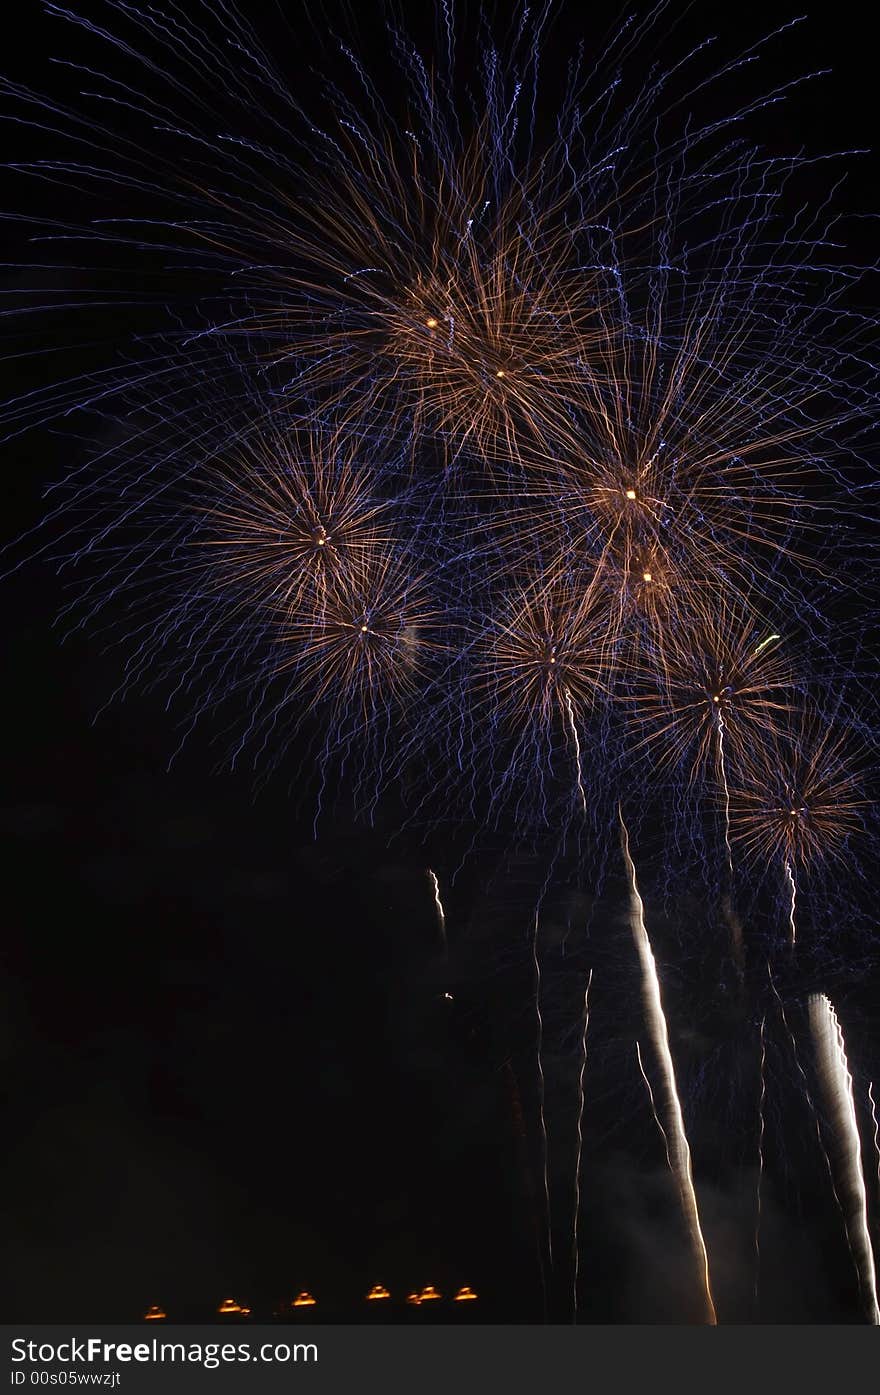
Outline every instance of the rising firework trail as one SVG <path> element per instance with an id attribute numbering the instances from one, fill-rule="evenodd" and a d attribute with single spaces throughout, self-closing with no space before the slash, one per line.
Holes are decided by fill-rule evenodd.
<path id="1" fill-rule="evenodd" d="M 635 867 L 630 852 L 628 831 L 619 808 L 622 850 L 630 882 L 630 924 L 642 972 L 642 993 L 649 1034 L 661 1080 L 660 1111 L 665 1122 L 661 1126 L 665 1142 L 670 1169 L 676 1182 L 682 1211 L 688 1231 L 695 1268 L 698 1273 L 703 1300 L 705 1322 L 714 1325 L 717 1319 L 710 1283 L 708 1256 L 702 1232 L 692 1174 L 691 1158 L 677 1086 L 656 965 L 644 919 L 644 907 L 637 885 Z"/>
<path id="2" fill-rule="evenodd" d="M 733 902 L 733 891 L 734 869 L 732 848 L 730 838 L 730 791 L 727 773 L 724 746 L 725 728 L 723 711 L 719 710 L 717 718 L 717 748 L 719 776 L 723 797 L 724 838 L 726 854 L 726 885 L 722 899 L 722 908 L 731 932 L 732 951 L 737 971 L 742 980 L 745 967 L 742 927 Z"/>
<path id="3" fill-rule="evenodd" d="M 790 893 L 789 908 L 789 944 L 793 947 L 796 941 L 796 908 L 797 886 L 790 862 L 786 861 L 783 866 L 789 886 Z"/>
<path id="4" fill-rule="evenodd" d="M 448 955 L 448 944 L 446 932 L 446 920 L 445 913 L 441 898 L 438 878 L 432 869 L 428 868 L 427 873 L 432 887 L 437 916 L 438 928 L 445 955 Z"/>
<path id="5" fill-rule="evenodd" d="M 842 1029 L 832 1005 L 824 993 L 810 996 L 808 1004 L 809 1022 L 814 1045 L 818 1081 L 831 1132 L 835 1188 L 843 1213 L 847 1237 L 857 1272 L 865 1314 L 871 1324 L 880 1325 L 875 1265 L 868 1225 L 867 1197 L 861 1158 L 861 1145 L 854 1099 L 852 1078 L 848 1066 Z"/>
<path id="6" fill-rule="evenodd" d="M 806 1072 L 802 1064 L 795 1034 L 789 1022 L 783 1001 L 778 991 L 768 962 L 767 966 L 768 980 L 779 1010 L 781 1022 L 787 1034 L 792 1052 L 792 1057 L 803 1089 L 804 1097 L 808 1106 L 815 1130 L 818 1146 L 828 1172 L 833 1195 L 839 1210 L 844 1215 L 844 1208 L 837 1191 L 834 1169 L 823 1139 L 819 1115 L 809 1084 Z"/>
<path id="7" fill-rule="evenodd" d="M 570 690 L 566 687 L 564 691 L 565 706 L 573 743 L 575 754 L 576 783 L 583 812 L 586 814 L 587 808 L 586 796 L 583 783 L 581 759 L 581 750 Z"/>
<path id="8" fill-rule="evenodd" d="M 756 1315 L 758 1310 L 761 1260 L 760 1237 L 762 1214 L 762 1188 L 764 1173 L 764 1148 L 766 1085 L 766 1043 L 765 1036 L 766 1018 L 762 1017 L 759 1031 L 760 1051 L 759 1077 L 757 1157 L 758 1161 L 756 1191 L 755 1236 L 754 1244 L 755 1252 L 755 1277 L 753 1295 Z"/>
<path id="9" fill-rule="evenodd" d="M 536 1054 L 538 1085 L 539 1119 L 542 1145 L 543 1182 L 545 1203 L 546 1219 L 547 1256 L 552 1270 L 553 1263 L 549 1168 L 549 1144 L 545 1113 L 545 1080 L 543 1066 L 543 1020 L 541 1010 L 541 977 L 538 950 L 539 916 L 536 910 L 532 948 L 535 976 L 535 1005 L 537 1032 L 536 1043 Z"/>
<path id="10" fill-rule="evenodd" d="M 587 1055 L 587 1035 L 589 1020 L 589 993 L 592 980 L 592 970 L 590 970 L 585 984 L 583 1014 L 583 1030 L 581 1040 L 581 1054 L 578 1085 L 577 1141 L 575 1167 L 575 1198 L 573 1222 L 573 1322 L 577 1321 L 578 1302 L 579 1254 L 580 1182 L 583 1136 L 584 1092 L 584 1083 Z"/>
<path id="11" fill-rule="evenodd" d="M 873 1082 L 869 1082 L 868 1091 L 868 1096 L 870 1104 L 873 1129 L 873 1143 L 876 1160 L 877 1172 L 878 1195 L 880 1192 L 880 1141 L 878 1121 L 876 1103 L 873 1094 Z"/>

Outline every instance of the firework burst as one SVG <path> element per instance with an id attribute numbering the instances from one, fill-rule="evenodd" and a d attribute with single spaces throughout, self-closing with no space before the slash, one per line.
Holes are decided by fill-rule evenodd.
<path id="1" fill-rule="evenodd" d="M 797 673 L 789 643 L 769 625 L 759 619 L 752 608 L 721 594 L 693 615 L 685 615 L 668 624 L 649 655 L 657 670 L 638 673 L 639 690 L 634 701 L 634 723 L 645 732 L 633 749 L 645 751 L 655 770 L 668 766 L 687 769 L 690 781 L 708 773 L 724 786 L 727 775 L 721 763 L 744 752 L 754 738 L 773 739 L 792 710 Z"/>
<path id="2" fill-rule="evenodd" d="M 608 610 L 603 596 L 586 582 L 539 576 L 504 603 L 497 620 L 490 620 L 476 647 L 480 698 L 516 729 L 548 732 L 567 720 L 581 724 L 604 691 L 608 638 Z"/>
<path id="3" fill-rule="evenodd" d="M 241 606 L 298 612 L 309 600 L 319 606 L 329 587 L 351 587 L 369 571 L 377 558 L 388 554 L 396 541 L 388 503 L 378 497 L 374 476 L 336 433 L 313 430 L 253 435 L 236 450 L 214 463 L 201 495 L 192 504 L 203 518 L 204 564 L 219 585 L 236 592 Z"/>
<path id="4" fill-rule="evenodd" d="M 730 822 L 731 838 L 754 864 L 782 864 L 791 878 L 796 871 L 845 857 L 852 839 L 864 830 L 869 803 L 864 791 L 863 770 L 851 738 L 817 717 L 788 722 L 785 729 L 741 748 L 731 789 Z"/>
<path id="5" fill-rule="evenodd" d="M 431 598 L 429 577 L 414 572 L 399 555 L 378 556 L 355 573 L 327 580 L 317 598 L 308 595 L 295 611 L 285 603 L 280 606 L 276 636 L 278 671 L 291 670 L 290 694 L 304 695 L 308 700 L 337 712 L 354 710 L 367 722 L 378 709 L 405 703 L 418 693 L 426 678 L 430 656 L 437 651 L 441 616 Z"/>

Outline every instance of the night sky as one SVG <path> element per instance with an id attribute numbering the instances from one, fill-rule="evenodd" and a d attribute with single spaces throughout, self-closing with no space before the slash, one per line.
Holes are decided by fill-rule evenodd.
<path id="1" fill-rule="evenodd" d="M 311 748 L 295 746 L 264 785 L 245 764 L 231 772 L 223 739 L 205 723 L 168 768 L 181 736 L 180 712 L 166 709 L 166 692 L 134 692 L 108 708 L 126 653 L 96 630 L 62 639 L 54 621 L 76 578 L 34 559 L 2 584 L 6 625 L 2 785 L 3 933 L 0 939 L 0 1062 L 4 1126 L 2 1310 L 5 1321 L 128 1321 L 157 1301 L 174 1317 L 207 1318 L 228 1293 L 268 1316 L 275 1301 L 307 1287 L 320 1299 L 316 1317 L 358 1319 L 363 1292 L 379 1279 L 399 1294 L 433 1281 L 446 1292 L 468 1282 L 480 1291 L 485 1321 L 570 1321 L 572 1172 L 583 987 L 590 966 L 597 980 L 589 1040 L 580 1233 L 581 1321 L 687 1321 L 688 1273 L 663 1153 L 632 1055 L 639 1008 L 635 966 L 613 879 L 601 907 L 560 874 L 542 931 L 546 1094 L 556 1264 L 542 1284 L 538 1255 L 542 1194 L 530 918 L 545 849 L 512 847 L 502 832 L 485 839 L 451 884 L 475 830 L 405 827 L 393 793 L 377 807 L 372 828 L 342 789 L 316 822 Z M 667 979 L 674 1047 L 688 1083 L 688 1119 L 722 1322 L 752 1319 L 754 1172 L 748 1129 L 723 1082 L 735 1078 L 738 1101 L 748 1096 L 754 1039 L 727 997 L 710 952 L 691 948 L 678 971 L 684 919 L 653 922 Z M 810 1156 L 810 1124 L 783 1053 L 770 1065 L 779 1092 L 767 1126 L 773 1157 L 765 1198 L 760 1318 L 765 1321 L 859 1322 L 856 1282 L 821 1160 Z M 863 9 L 848 3 L 811 6 L 811 19 L 786 44 L 786 73 L 831 66 L 834 74 L 761 117 L 770 147 L 838 148 L 877 145 L 876 79 Z M 40 519 L 42 489 L 67 469 L 79 446 L 62 433 L 37 432 L 6 445 L 3 533 L 12 536 Z M 837 996 L 862 1081 L 880 1064 L 877 966 L 866 959 Z M 29 21 L 6 34 L 5 69 L 47 87 L 45 23 L 33 4 Z M 762 5 L 760 24 L 698 4 L 683 23 L 688 35 L 720 28 L 734 49 L 797 11 Z M 11 393 L 65 372 L 64 354 L 5 365 Z M 876 204 L 877 155 L 853 159 L 844 204 Z M 547 66 L 591 20 L 572 5 L 548 49 Z M 448 954 L 439 933 L 427 867 L 439 873 L 447 919 Z M 7 262 L 29 255 L 15 227 Z M 10 177 L 9 209 L 23 204 L 22 185 Z M 297 6 L 279 0 L 295 30 Z"/>

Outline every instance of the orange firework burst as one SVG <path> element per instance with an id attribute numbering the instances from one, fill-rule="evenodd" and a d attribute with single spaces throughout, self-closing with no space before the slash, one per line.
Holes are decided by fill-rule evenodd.
<path id="1" fill-rule="evenodd" d="M 372 474 L 359 463 L 352 446 L 335 432 L 316 429 L 281 434 L 274 431 L 249 438 L 225 459 L 213 462 L 209 496 L 217 500 L 209 506 L 198 503 L 206 524 L 205 559 L 220 585 L 236 588 L 245 606 L 296 609 L 307 592 L 318 598 L 330 580 L 344 581 L 364 572 L 373 557 L 392 546 L 393 534 L 387 504 L 376 496 Z"/>
<path id="2" fill-rule="evenodd" d="M 808 498 L 819 477 L 802 445 L 809 397 L 798 384 L 796 366 L 781 360 L 766 364 L 758 380 L 762 328 L 757 307 L 748 307 L 736 318 L 712 296 L 710 282 L 694 289 L 691 308 L 674 328 L 656 326 L 635 338 L 628 329 L 605 324 L 592 341 L 589 373 L 582 374 L 567 423 L 554 422 L 545 452 L 522 451 L 525 476 L 521 488 L 511 485 L 511 505 L 495 526 L 522 549 L 556 556 L 562 570 L 589 555 L 615 596 L 621 625 L 640 612 L 659 626 L 676 610 L 698 611 L 719 588 L 748 593 L 757 563 L 774 583 L 780 563 L 821 573 L 821 547 L 804 548 L 805 534 L 821 538 Z M 798 551 L 791 543 L 796 525 L 801 537 Z M 812 431 L 820 434 L 824 424 L 813 422 Z"/>
<path id="3" fill-rule="evenodd" d="M 805 718 L 797 725 L 788 722 L 785 729 L 742 746 L 731 783 L 730 802 L 730 832 L 732 840 L 740 843 L 750 860 L 765 863 L 781 859 L 791 877 L 793 869 L 841 858 L 851 837 L 860 831 L 869 802 L 863 793 L 859 755 L 849 739 L 819 719 Z"/>
<path id="4" fill-rule="evenodd" d="M 559 578 L 539 577 L 510 599 L 480 645 L 478 663 L 479 681 L 493 710 L 505 714 L 512 723 L 548 728 L 561 719 L 568 724 L 579 723 L 605 687 L 609 617 L 604 600 L 594 587 L 568 583 Z"/>
<path id="5" fill-rule="evenodd" d="M 559 254 L 550 246 L 532 244 L 518 231 L 525 211 L 522 192 L 497 212 L 491 228 L 472 228 L 464 242 L 457 238 L 450 256 L 450 228 L 444 241 L 434 237 L 431 271 L 409 290 L 402 304 L 388 311 L 388 349 L 416 415 L 457 445 L 472 445 L 487 463 L 519 458 L 524 437 L 541 448 L 561 430 L 564 398 L 575 389 L 584 369 L 577 362 L 586 351 L 588 335 L 583 297 L 559 264 Z"/>
<path id="6" fill-rule="evenodd" d="M 677 619 L 662 631 L 659 642 L 650 653 L 651 665 L 643 664 L 636 677 L 642 689 L 635 697 L 635 719 L 645 731 L 638 745 L 649 750 L 655 765 L 688 764 L 692 778 L 722 761 L 725 746 L 734 757 L 754 736 L 774 737 L 790 710 L 795 675 L 790 652 L 781 635 L 759 620 L 750 606 L 720 593 L 711 607 Z"/>
<path id="7" fill-rule="evenodd" d="M 359 709 L 366 720 L 375 709 L 393 702 L 403 703 L 415 693 L 426 672 L 430 656 L 441 649 L 436 637 L 439 617 L 431 602 L 427 577 L 415 575 L 398 554 L 373 555 L 362 568 L 327 578 L 321 592 L 306 594 L 298 609 L 281 608 L 278 641 L 284 652 L 277 669 L 293 671 L 292 692 L 307 694 L 313 703 L 328 702 L 336 708 Z"/>
<path id="8" fill-rule="evenodd" d="M 599 275 L 572 265 L 578 231 L 560 173 L 546 161 L 531 175 L 525 170 L 502 196 L 485 157 L 491 141 L 486 119 L 466 148 L 438 163 L 437 152 L 424 151 L 412 133 L 353 131 L 343 122 L 333 134 L 335 153 L 332 171 L 323 171 L 293 219 L 257 230 L 260 242 L 274 248 L 269 271 L 249 273 L 254 313 L 246 328 L 275 340 L 274 361 L 293 367 L 298 392 L 308 392 L 343 419 L 359 422 L 373 414 L 396 426 L 408 417 L 417 431 L 427 425 L 457 451 L 467 444 L 487 462 L 517 458 L 524 435 L 541 451 L 567 420 L 564 404 L 583 378 L 593 337 L 600 331 L 594 304 L 600 294 Z"/>

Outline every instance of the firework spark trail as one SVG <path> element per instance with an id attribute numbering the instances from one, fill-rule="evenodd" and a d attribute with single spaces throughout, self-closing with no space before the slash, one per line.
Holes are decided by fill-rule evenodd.
<path id="1" fill-rule="evenodd" d="M 719 774 L 724 798 L 724 835 L 729 877 L 733 879 L 733 859 L 730 838 L 730 793 L 726 768 L 724 745 L 724 737 L 725 731 L 723 711 L 719 710 L 717 724 L 718 745 L 717 749 Z"/>
<path id="2" fill-rule="evenodd" d="M 446 932 L 446 917 L 440 894 L 440 890 L 438 878 L 432 869 L 428 867 L 427 874 L 432 886 L 437 915 L 439 932 L 445 955 L 448 955 L 448 944 Z"/>
<path id="3" fill-rule="evenodd" d="M 764 1168 L 764 1155 L 763 1151 L 765 1128 L 766 1070 L 766 1048 L 765 1033 L 766 1017 L 762 1017 L 759 1034 L 760 1046 L 758 1117 L 758 1138 L 757 1145 L 758 1171 L 756 1189 L 755 1254 L 754 1306 L 756 1315 L 758 1310 L 761 1256 L 760 1245 L 760 1231 L 762 1216 L 762 1187 Z"/>
<path id="4" fill-rule="evenodd" d="M 796 884 L 791 865 L 789 861 L 785 861 L 784 868 L 790 887 L 790 905 L 789 914 L 790 936 L 790 945 L 794 946 L 796 939 L 796 923 L 795 919 L 796 903 Z"/>
<path id="5" fill-rule="evenodd" d="M 801 1080 L 805 1097 L 812 1116 L 819 1148 L 826 1165 L 835 1199 L 843 1215 L 843 1208 L 836 1187 L 831 1161 L 823 1141 L 818 1112 L 810 1090 L 806 1073 L 802 1066 L 795 1036 L 787 1017 L 782 999 L 777 989 L 768 963 L 767 967 L 768 979 L 779 1009 L 781 1020 L 788 1036 L 792 1049 L 793 1059 Z"/>
<path id="6" fill-rule="evenodd" d="M 670 1155 L 668 1137 L 657 1109 L 654 1093 L 649 1077 L 645 1069 L 642 1057 L 640 1044 L 637 1039 L 636 1044 L 637 1060 L 642 1078 L 646 1087 L 653 1116 L 663 1139 L 669 1165 L 672 1169 L 672 1160 Z"/>
<path id="7" fill-rule="evenodd" d="M 719 708 L 717 716 L 717 750 L 719 775 L 724 799 L 724 837 L 726 853 L 728 882 L 723 902 L 724 913 L 730 929 L 735 964 L 741 978 L 744 972 L 744 952 L 742 928 L 733 903 L 733 884 L 734 876 L 733 857 L 730 836 L 730 792 L 727 774 L 724 739 L 725 735 L 724 711 Z"/>
<path id="8" fill-rule="evenodd" d="M 643 998 L 647 1022 L 662 1081 L 662 1104 L 667 1126 L 661 1126 L 666 1144 L 670 1168 L 676 1182 L 683 1214 L 688 1230 L 695 1266 L 699 1274 L 703 1293 L 705 1322 L 715 1326 L 717 1319 L 710 1283 L 708 1256 L 702 1232 L 692 1174 L 691 1159 L 678 1092 L 655 960 L 644 921 L 644 907 L 637 885 L 635 867 L 630 852 L 628 831 L 619 807 L 622 850 L 630 881 L 630 924 L 642 971 Z"/>
<path id="9" fill-rule="evenodd" d="M 880 1192 L 880 1138 L 878 1138 L 878 1120 L 875 1101 L 873 1095 L 873 1082 L 869 1082 L 868 1091 L 868 1097 L 870 1102 L 873 1127 L 873 1142 L 877 1163 L 878 1192 Z"/>
<path id="10" fill-rule="evenodd" d="M 551 1268 L 553 1263 L 549 1170 L 549 1144 L 545 1113 L 545 1082 L 542 1058 L 543 1034 L 543 1021 L 540 1004 L 541 986 L 541 975 L 537 948 L 538 944 L 539 916 L 536 910 L 532 948 L 535 971 L 535 1005 L 537 1024 L 536 1054 L 539 1094 L 539 1118 L 542 1140 L 543 1162 L 543 1178 L 546 1213 L 547 1253 Z"/>
<path id="11" fill-rule="evenodd" d="M 810 996 L 808 1004 L 809 1021 L 815 1049 L 819 1083 L 837 1147 L 835 1151 L 839 1169 L 837 1191 L 843 1209 L 847 1238 L 858 1275 L 860 1288 L 867 1317 L 872 1325 L 880 1325 L 875 1266 L 868 1226 L 867 1198 L 861 1156 L 861 1148 L 851 1075 L 849 1071 L 842 1030 L 832 1004 L 823 993 Z"/>
<path id="12" fill-rule="evenodd" d="M 564 698 L 575 750 L 576 772 L 577 785 L 584 814 L 587 812 L 587 802 L 582 777 L 581 750 L 573 708 L 570 690 L 566 687 L 564 691 Z"/>
<path id="13" fill-rule="evenodd" d="M 873 1130 L 872 1139 L 876 1161 L 877 1187 L 876 1197 L 880 1203 L 880 1126 L 878 1126 L 878 1119 L 876 1105 L 873 1094 L 873 1082 L 869 1082 L 868 1089 L 868 1097 L 870 1105 Z M 878 1214 L 875 1209 L 874 1221 L 875 1237 L 880 1231 L 878 1227 Z"/>
<path id="14" fill-rule="evenodd" d="M 788 1021 L 783 1002 L 777 990 L 768 964 L 768 978 L 779 1008 L 781 1019 L 790 1040 L 794 1062 L 800 1076 L 806 1101 L 812 1115 L 818 1146 L 828 1173 L 832 1194 L 843 1219 L 848 1241 L 862 1286 L 862 1272 L 851 1238 L 851 1214 L 842 1198 L 833 1162 L 824 1141 L 818 1111 L 810 1089 L 808 1079 L 801 1062 L 794 1033 Z M 837 1088 L 840 1084 L 840 1078 L 833 1082 L 835 1093 L 833 1099 L 827 1102 L 829 1113 L 834 1114 L 840 1099 L 840 1093 Z M 840 1035 L 840 1048 L 843 1064 L 843 1083 L 849 1078 Z M 820 1045 L 816 1043 L 817 1059 L 820 1054 Z M 858 1171 L 861 1178 L 861 1164 L 858 1160 Z M 871 1272 L 873 1276 L 873 1256 L 871 1255 Z M 812 998 L 810 1004 L 812 1029 Z M 828 1006 L 833 1018 L 833 1011 L 829 1002 Z M 851 1080 L 849 1081 L 849 1091 L 851 1097 Z M 856 1126 L 856 1141 L 859 1133 Z M 864 1185 L 862 1177 L 862 1189 Z"/>
<path id="15" fill-rule="evenodd" d="M 545 1320 L 547 1316 L 547 1292 L 541 1229 L 535 1195 L 533 1173 L 530 1165 L 528 1139 L 520 1092 L 515 1073 L 509 1060 L 502 1065 L 510 1098 L 511 1112 L 520 1164 L 525 1190 L 529 1203 L 529 1211 L 532 1225 Z"/>
<path id="16" fill-rule="evenodd" d="M 580 1207 L 580 1182 L 583 1136 L 583 1120 L 585 1096 L 584 1089 L 584 1082 L 587 1054 L 587 1035 L 589 1020 L 589 994 L 592 978 L 592 968 L 587 975 L 584 996 L 582 1045 L 578 1085 L 579 1101 L 577 1119 L 577 1143 L 575 1167 L 575 1201 L 573 1223 L 573 1323 L 577 1322 L 578 1300 L 579 1250 L 578 1238 Z"/>

